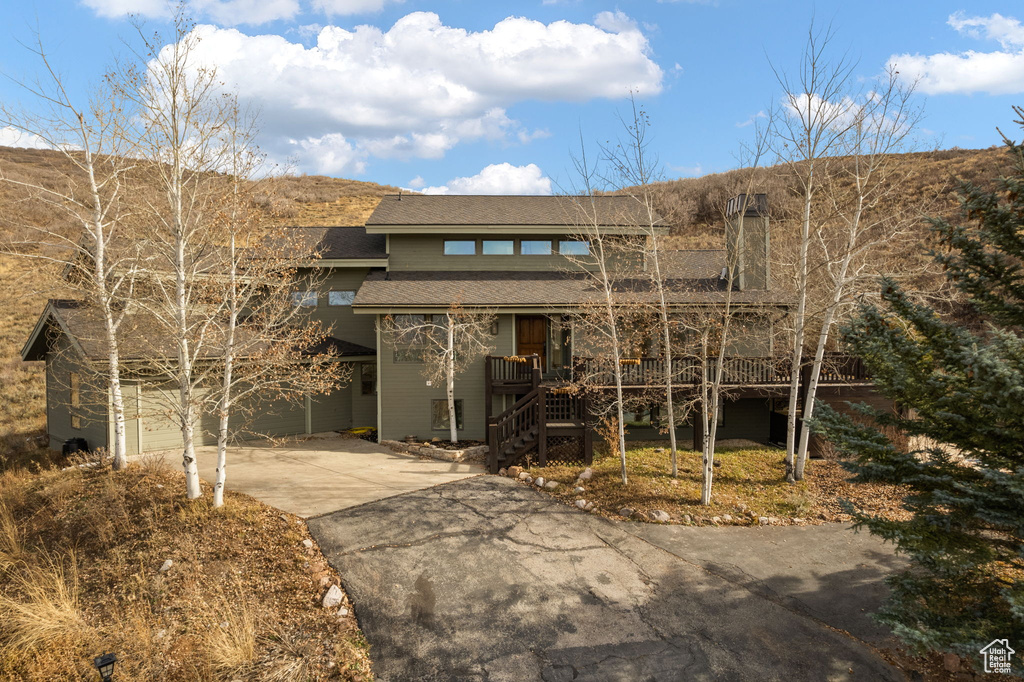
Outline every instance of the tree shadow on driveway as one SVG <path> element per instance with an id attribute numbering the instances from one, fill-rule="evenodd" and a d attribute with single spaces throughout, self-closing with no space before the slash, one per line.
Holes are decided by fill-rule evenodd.
<path id="1" fill-rule="evenodd" d="M 667 552 L 622 524 L 574 510 L 535 490 L 499 477 L 480 477 L 447 484 L 311 519 L 308 524 L 328 559 L 341 574 L 370 647 L 376 673 L 381 680 L 694 680 L 741 679 L 772 680 L 902 680 L 867 643 L 830 625 L 805 604 L 823 604 L 848 575 L 789 585 L 713 569 L 678 548 Z"/>

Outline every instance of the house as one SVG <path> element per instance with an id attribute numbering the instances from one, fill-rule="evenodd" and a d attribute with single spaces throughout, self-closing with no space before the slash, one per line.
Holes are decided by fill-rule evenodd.
<path id="1" fill-rule="evenodd" d="M 595 297 L 586 262 L 591 246 L 581 225 L 611 238 L 635 235 L 652 219 L 632 196 L 600 196 L 582 203 L 572 196 L 429 196 L 404 194 L 384 197 L 363 227 L 296 228 L 318 245 L 321 257 L 309 265 L 320 289 L 295 293 L 296 304 L 307 307 L 309 316 L 326 324 L 340 359 L 353 364 L 353 381 L 326 396 L 307 397 L 303 405 L 285 403 L 261 408 L 260 433 L 278 436 L 374 425 L 381 439 L 447 437 L 448 423 L 444 387 L 426 382 L 416 356 L 382 340 L 377 322 L 380 315 L 442 315 L 455 300 L 467 309 L 487 309 L 497 314 L 491 330 L 493 354 L 477 360 L 457 379 L 455 394 L 460 439 L 492 440 L 492 465 L 534 450 L 544 459 L 549 437 L 579 444 L 579 458 L 590 458 L 586 399 L 557 389 L 586 359 L 570 317 Z M 782 420 L 773 408 L 788 393 L 789 377 L 773 359 L 773 327 L 787 312 L 791 296 L 773 285 L 769 264 L 769 228 L 764 195 L 730 201 L 725 250 L 666 251 L 670 306 L 679 311 L 720 306 L 727 296 L 742 316 L 744 309 L 759 310 L 759 316 L 743 326 L 727 362 L 725 380 L 736 388 L 723 410 L 718 437 L 768 441 Z M 83 395 L 75 363 L 104 361 L 101 349 L 76 303 L 51 300 L 24 347 L 23 359 L 46 361 L 48 428 L 52 448 L 73 437 L 85 437 L 91 447 L 104 446 L 112 439 L 112 426 L 104 395 Z M 176 446 L 177 429 L 158 408 L 163 387 L 128 378 L 125 389 L 130 453 Z M 659 438 L 656 408 L 631 412 L 630 435 L 636 438 Z M 634 389 L 657 382 L 659 358 L 639 357 L 628 374 Z M 558 419 L 542 419 L 526 430 L 509 426 L 533 399 Z M 853 368 L 835 373 L 832 384 L 858 383 L 864 378 Z M 211 419 L 197 430 L 200 444 L 216 442 Z M 734 289 L 727 293 L 723 273 L 730 262 L 738 269 Z M 653 231 L 665 235 L 669 227 L 654 215 Z M 677 429 L 681 438 L 698 437 L 689 426 Z M 740 210 L 746 228 L 738 230 Z"/>

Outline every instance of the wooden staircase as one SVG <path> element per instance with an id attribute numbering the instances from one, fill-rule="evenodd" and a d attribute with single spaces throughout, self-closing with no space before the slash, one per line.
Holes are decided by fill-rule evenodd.
<path id="1" fill-rule="evenodd" d="M 511 466 L 523 460 L 528 454 L 536 453 L 538 463 L 544 467 L 547 462 L 549 436 L 574 437 L 582 444 L 582 458 L 586 464 L 592 463 L 592 435 L 586 424 L 588 408 L 585 396 L 577 394 L 565 386 L 547 385 L 537 385 L 501 415 L 488 419 L 488 441 L 489 447 L 488 466 L 491 473 L 497 473 L 500 468 Z"/>

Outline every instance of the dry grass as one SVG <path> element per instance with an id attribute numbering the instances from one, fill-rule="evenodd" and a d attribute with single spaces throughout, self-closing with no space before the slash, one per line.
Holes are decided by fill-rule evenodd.
<path id="1" fill-rule="evenodd" d="M 353 617 L 328 613 L 318 605 L 326 584 L 339 581 L 318 551 L 301 546 L 307 530 L 302 522 L 243 495 L 228 493 L 226 507 L 212 510 L 208 497 L 193 502 L 183 499 L 181 474 L 134 466 L 123 472 L 81 468 L 33 473 L 7 471 L 0 479 L 0 679 L 80 679 L 92 675 L 91 658 L 105 650 L 118 653 L 118 679 L 167 680 L 373 679 L 366 646 L 340 647 L 339 642 L 364 642 Z M 168 572 L 158 571 L 166 558 L 175 562 Z"/>
<path id="2" fill-rule="evenodd" d="M 757 525 L 760 517 L 775 517 L 778 524 L 843 521 L 850 520 L 839 500 L 846 499 L 865 509 L 899 515 L 898 503 L 903 493 L 893 486 L 853 484 L 838 462 L 822 460 L 810 461 L 804 481 L 791 485 L 783 480 L 783 451 L 773 448 L 724 448 L 717 452 L 711 506 L 701 506 L 701 460 L 699 452 L 682 450 L 678 456 L 679 478 L 671 477 L 670 459 L 663 442 L 632 443 L 627 452 L 628 485 L 622 485 L 619 459 L 606 453 L 595 453 L 592 481 L 584 484 L 585 493 L 573 493 L 574 481 L 582 470 L 579 466 L 532 467 L 529 474 L 562 483 L 554 495 L 570 504 L 581 498 L 595 503 L 595 512 L 616 518 L 620 509 L 627 507 L 641 513 L 658 510 L 667 512 L 675 523 L 687 522 L 706 525 L 719 516 L 718 524 Z M 723 515 L 731 515 L 732 521 L 720 520 Z"/>

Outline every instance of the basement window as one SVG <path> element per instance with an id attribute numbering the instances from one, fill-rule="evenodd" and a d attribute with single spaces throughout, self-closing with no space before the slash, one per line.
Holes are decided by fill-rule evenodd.
<path id="1" fill-rule="evenodd" d="M 431 401 L 431 426 L 432 430 L 446 430 L 450 429 L 450 425 L 448 403 L 446 399 L 435 399 Z M 463 400 L 458 398 L 455 402 L 455 410 L 457 422 L 456 429 L 463 429 Z"/>

